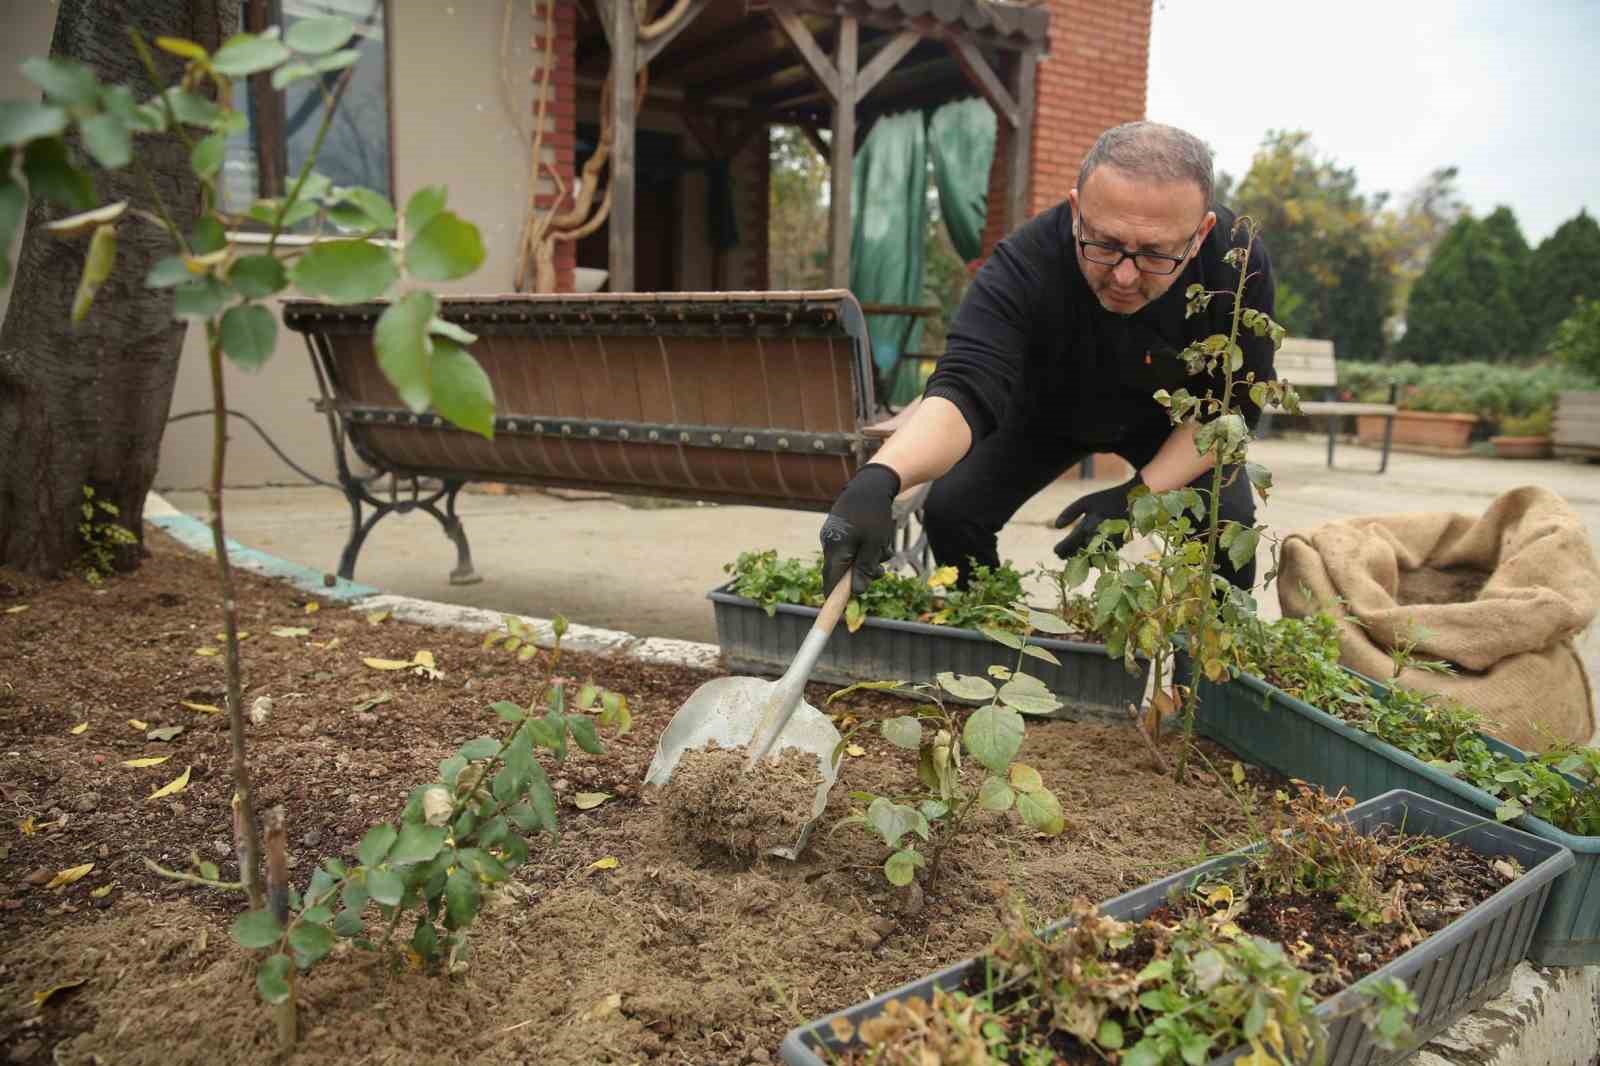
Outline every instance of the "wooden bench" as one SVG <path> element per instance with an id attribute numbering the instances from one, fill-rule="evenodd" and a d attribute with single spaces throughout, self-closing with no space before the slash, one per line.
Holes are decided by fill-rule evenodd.
<path id="1" fill-rule="evenodd" d="M 1387 404 L 1336 400 L 1337 375 L 1333 341 L 1302 338 L 1286 338 L 1275 355 L 1274 365 L 1278 379 L 1290 383 L 1299 391 L 1311 388 L 1323 388 L 1325 398 L 1320 400 L 1302 398 L 1300 402 L 1301 413 L 1309 416 L 1326 415 L 1328 420 L 1327 465 L 1333 468 L 1335 444 L 1340 418 L 1351 415 L 1385 416 L 1384 436 L 1378 473 L 1386 472 L 1391 446 L 1394 417 L 1397 412 L 1398 385 L 1391 385 Z M 1261 429 L 1263 433 L 1270 427 L 1272 414 L 1264 412 Z"/>
<path id="2" fill-rule="evenodd" d="M 351 532 L 340 557 L 338 575 L 351 579 L 362 543 L 375 524 L 388 514 L 422 510 L 437 519 L 458 550 L 452 584 L 478 581 L 455 503 L 462 485 L 478 480 L 824 512 L 881 441 L 867 431 L 876 410 L 870 349 L 860 306 L 847 290 L 791 293 L 566 294 L 444 298 L 438 316 L 479 336 L 471 350 L 492 383 L 495 399 L 494 439 L 457 429 L 434 413 L 411 413 L 379 370 L 372 335 L 385 302 L 346 306 L 299 300 L 285 302 L 283 321 L 306 337 L 334 447 L 338 479 L 352 510 Z M 898 563 L 922 566 L 927 546 L 916 519 L 926 489 L 914 489 L 896 502 Z"/>
<path id="3" fill-rule="evenodd" d="M 1553 429 L 1552 442 L 1554 454 L 1566 458 L 1600 459 L 1600 390 L 1568 391 L 1558 393 Z"/>

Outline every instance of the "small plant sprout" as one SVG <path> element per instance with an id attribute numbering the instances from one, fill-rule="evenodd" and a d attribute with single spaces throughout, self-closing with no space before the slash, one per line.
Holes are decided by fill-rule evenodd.
<path id="1" fill-rule="evenodd" d="M 885 877 L 895 886 L 909 886 L 922 868 L 927 891 L 934 889 L 943 852 L 967 830 L 974 810 L 1004 813 L 1014 808 L 1023 822 L 1044 835 L 1059 835 L 1065 824 L 1060 804 L 1033 767 L 1015 761 L 1025 737 L 1024 715 L 1048 715 L 1062 706 L 1042 681 L 1022 670 L 1028 656 L 1057 664 L 1054 655 L 1026 639 L 1035 632 L 1064 633 L 1067 625 L 1054 615 L 1030 609 L 990 608 L 991 623 L 980 627 L 987 637 L 1018 652 L 1015 666 L 992 665 L 988 677 L 941 672 L 933 683 L 866 682 L 835 692 L 829 701 L 862 689 L 887 689 L 928 699 L 913 713 L 884 720 L 879 727 L 884 738 L 894 746 L 916 754 L 919 792 L 892 797 L 859 790 L 849 795 L 859 807 L 834 826 L 858 825 L 877 835 L 892 852 L 882 865 Z M 964 724 L 946 702 L 947 698 L 982 704 L 966 716 Z"/>
<path id="2" fill-rule="evenodd" d="M 97 498 L 93 488 L 85 484 L 82 488 L 81 520 L 78 526 L 79 538 L 84 547 L 79 562 L 84 579 L 92 585 L 97 585 L 112 574 L 117 550 L 138 543 L 138 539 L 133 532 L 117 521 L 120 512 L 116 505 L 107 500 Z"/>

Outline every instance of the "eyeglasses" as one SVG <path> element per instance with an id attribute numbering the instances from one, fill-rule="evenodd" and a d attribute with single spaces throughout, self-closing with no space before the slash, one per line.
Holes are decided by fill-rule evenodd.
<path id="1" fill-rule="evenodd" d="M 1154 275 L 1169 275 L 1175 272 L 1188 256 L 1199 230 L 1199 224 L 1186 243 L 1183 252 L 1176 256 L 1144 251 L 1129 251 L 1117 245 L 1084 239 L 1076 232 L 1081 226 L 1081 219 L 1074 219 L 1075 238 L 1085 258 L 1094 264 L 1116 268 L 1126 259 L 1132 259 L 1137 269 L 1142 273 Z"/>

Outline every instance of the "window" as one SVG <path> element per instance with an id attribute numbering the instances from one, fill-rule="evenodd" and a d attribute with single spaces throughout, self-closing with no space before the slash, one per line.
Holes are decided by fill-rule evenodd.
<path id="1" fill-rule="evenodd" d="M 355 36 L 346 47 L 361 52 L 334 110 L 334 116 L 314 168 L 338 186 L 365 186 L 393 200 L 387 42 L 387 0 L 243 0 L 245 28 L 256 33 L 272 25 L 286 29 L 298 19 L 327 15 L 342 15 L 355 23 Z M 243 79 L 234 86 L 234 107 L 247 116 L 249 127 L 229 138 L 220 186 L 224 209 L 232 213 L 245 214 L 255 199 L 285 195 L 310 152 L 324 112 L 324 92 L 333 92 L 345 71 L 334 71 L 293 82 L 281 91 L 272 89 L 268 74 Z"/>

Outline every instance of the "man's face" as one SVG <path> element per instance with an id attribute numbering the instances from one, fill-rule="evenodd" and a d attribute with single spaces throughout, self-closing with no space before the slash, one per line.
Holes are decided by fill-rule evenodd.
<path id="1" fill-rule="evenodd" d="M 1117 314 L 1133 314 L 1160 296 L 1176 282 L 1215 224 L 1215 216 L 1205 205 L 1199 186 L 1186 182 L 1153 182 L 1131 176 L 1111 165 L 1097 167 L 1081 189 L 1075 187 L 1068 194 L 1079 239 L 1112 246 L 1130 253 L 1142 252 L 1181 258 L 1170 274 L 1142 271 L 1131 256 L 1112 266 L 1092 261 L 1079 241 L 1073 242 L 1081 271 L 1102 306 Z M 1116 260 L 1118 252 L 1092 247 L 1087 251 L 1097 259 Z M 1174 264 L 1152 259 L 1146 264 L 1162 270 Z"/>

